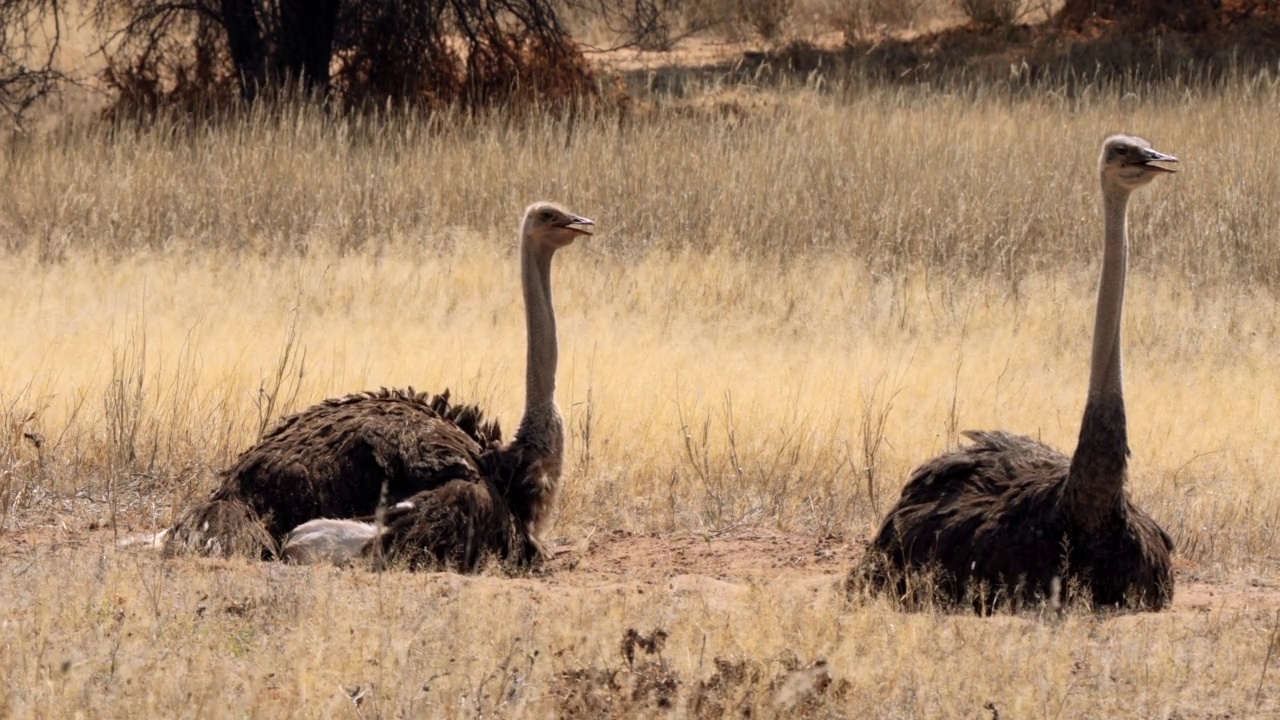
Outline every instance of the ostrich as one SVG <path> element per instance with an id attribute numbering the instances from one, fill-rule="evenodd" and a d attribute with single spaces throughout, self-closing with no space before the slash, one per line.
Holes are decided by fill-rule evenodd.
<path id="1" fill-rule="evenodd" d="M 297 560 L 349 556 L 377 534 L 358 521 L 327 519 L 371 516 L 380 507 L 391 507 L 392 549 L 411 541 L 436 540 L 427 550 L 436 557 L 470 567 L 486 551 L 521 564 L 543 556 L 542 536 L 558 491 L 564 443 L 563 421 L 555 400 L 557 341 L 550 280 L 553 253 L 589 232 L 592 222 L 550 202 L 539 202 L 527 207 L 521 225 L 520 261 L 528 337 L 525 412 L 513 441 L 503 445 L 498 424 L 485 421 L 478 407 L 452 403 L 447 392 L 433 396 L 408 390 L 382 390 L 326 400 L 279 422 L 261 441 L 241 454 L 208 500 L 183 512 L 161 542 L 166 554 L 279 556 L 282 542 L 292 528 L 290 556 Z M 432 520 L 442 527 L 425 527 Z"/>
<path id="2" fill-rule="evenodd" d="M 1117 606 L 1145 610 L 1161 610 L 1172 601 L 1171 539 L 1153 519 L 1131 501 L 1125 488 L 1128 450 L 1122 385 L 1121 348 L 1122 307 L 1128 249 L 1126 208 L 1130 193 L 1160 174 L 1174 171 L 1152 163 L 1178 161 L 1135 136 L 1115 135 L 1105 139 L 1099 162 L 1105 221 L 1105 243 L 1098 293 L 1088 394 L 1076 451 L 1071 458 L 1029 437 L 1002 432 L 965 432 L 973 444 L 937 456 L 914 470 L 863 559 L 848 578 L 847 589 L 889 590 L 910 604 L 929 599 L 947 605 L 970 603 L 981 613 L 1003 605 L 1059 601 L 1080 592 L 1097 607 Z"/>

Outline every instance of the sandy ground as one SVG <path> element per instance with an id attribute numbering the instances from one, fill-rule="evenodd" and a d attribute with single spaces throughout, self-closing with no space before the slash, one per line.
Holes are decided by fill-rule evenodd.
<path id="1" fill-rule="evenodd" d="M 840 582 L 861 552 L 861 545 L 840 538 L 791 535 L 766 530 L 745 530 L 717 537 L 687 534 L 641 535 L 618 532 L 599 532 L 554 559 L 544 571 L 547 583 L 584 586 L 614 583 L 652 586 L 657 591 L 711 595 L 746 593 L 753 583 L 784 584 L 794 589 L 813 593 Z M 1172 613 L 1191 613 L 1230 609 L 1280 609 L 1280 584 L 1261 578 L 1228 577 L 1208 579 L 1207 574 L 1186 561 L 1176 560 L 1176 592 Z"/>
<path id="2" fill-rule="evenodd" d="M 622 588 L 679 596 L 696 596 L 709 603 L 736 601 L 756 587 L 782 588 L 783 594 L 817 594 L 838 585 L 862 551 L 863 542 L 834 536 L 820 537 L 784 533 L 760 528 L 746 528 L 714 536 L 694 533 L 642 534 L 608 530 L 591 531 L 575 542 L 562 541 L 554 548 L 557 556 L 529 577 L 515 581 L 533 587 L 541 585 L 551 594 L 574 589 L 595 591 Z M 1280 610 L 1280 581 L 1251 574 L 1207 571 L 1181 558 L 1175 558 L 1176 593 L 1172 613 L 1201 613 L 1219 610 Z M 151 553 L 145 546 L 117 547 L 117 538 L 137 537 L 138 529 L 117 533 L 93 525 L 79 530 L 52 521 L 0 533 L 0 561 L 18 563 L 35 558 L 41 550 L 76 548 L 101 548 L 121 552 Z M 222 564 L 215 560 L 185 559 L 174 562 Z"/>

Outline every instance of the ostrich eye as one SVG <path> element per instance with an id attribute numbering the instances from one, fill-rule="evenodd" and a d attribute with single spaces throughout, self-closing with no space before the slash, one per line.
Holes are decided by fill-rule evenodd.
<path id="1" fill-rule="evenodd" d="M 548 210 L 543 210 L 540 214 L 542 220 L 547 221 L 551 220 L 553 216 L 552 212 Z"/>
<path id="2" fill-rule="evenodd" d="M 1115 148 L 1115 152 L 1117 155 L 1124 156 L 1128 154 L 1130 147 L 1121 145 Z"/>

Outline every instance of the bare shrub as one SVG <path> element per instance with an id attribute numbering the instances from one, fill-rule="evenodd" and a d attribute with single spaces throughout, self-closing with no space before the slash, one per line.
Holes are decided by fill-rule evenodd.
<path id="1" fill-rule="evenodd" d="M 672 50 L 676 43 L 692 35 L 728 23 L 734 15 L 719 3 L 694 0 L 562 0 L 569 12 L 578 17 L 588 17 L 604 26 L 613 36 L 613 48 L 631 47 L 646 51 L 665 52 Z"/>
<path id="2" fill-rule="evenodd" d="M 707 0 L 700 2 L 689 0 L 634 0 L 635 7 L 648 6 L 652 7 L 665 6 L 666 16 L 661 25 L 673 29 L 677 24 L 682 28 L 680 38 L 696 33 L 710 30 L 728 39 L 739 40 L 754 34 L 769 41 L 778 39 L 796 7 L 796 0 Z M 632 3 L 625 0 L 598 0 L 599 6 L 605 8 L 617 3 L 629 8 Z"/>
<path id="3" fill-rule="evenodd" d="M 895 32 L 913 28 L 921 19 L 927 0 L 836 0 L 825 7 L 822 15 L 827 25 L 843 33 L 846 40 L 863 39 L 882 32 Z"/>
<path id="4" fill-rule="evenodd" d="M 1024 9 L 1024 0 L 956 0 L 957 8 L 971 21 L 978 24 L 1002 27 L 1010 25 L 1022 17 Z"/>
<path id="5" fill-rule="evenodd" d="M 902 29 L 913 27 L 920 19 L 927 0 L 861 0 L 869 19 L 873 24 L 893 30 Z"/>
<path id="6" fill-rule="evenodd" d="M 54 67 L 54 61 L 60 45 L 63 19 L 61 5 L 51 0 L 0 0 L 0 111 L 16 121 L 35 102 L 49 93 L 64 77 Z M 46 17 L 52 20 L 52 31 L 45 31 L 41 21 Z"/>
<path id="7" fill-rule="evenodd" d="M 624 5 L 621 9 L 621 17 L 624 23 L 625 33 L 628 42 L 644 50 L 661 51 L 670 51 L 678 38 L 680 17 L 684 3 L 680 0 L 635 0 Z"/>
<path id="8" fill-rule="evenodd" d="M 794 7 L 794 0 L 741 0 L 738 6 L 739 19 L 766 40 L 773 40 L 778 37 L 784 24 L 789 18 Z"/>

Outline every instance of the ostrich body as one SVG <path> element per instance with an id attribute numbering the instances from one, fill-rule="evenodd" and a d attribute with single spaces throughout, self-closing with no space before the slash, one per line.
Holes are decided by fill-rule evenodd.
<path id="1" fill-rule="evenodd" d="M 1032 438 L 1000 431 L 964 433 L 973 443 L 934 458 L 914 470 L 863 559 L 850 576 L 849 587 L 892 592 L 909 604 L 929 600 L 954 605 L 970 602 L 978 610 L 1064 600 L 1081 593 L 1097 607 L 1114 606 L 1159 611 L 1172 601 L 1171 540 L 1153 519 L 1131 501 L 1125 487 L 1128 453 L 1121 364 L 1122 309 L 1128 250 L 1126 208 L 1130 193 L 1168 170 L 1152 162 L 1176 162 L 1176 158 L 1156 152 L 1141 138 L 1116 134 L 1105 141 L 1099 163 L 1105 215 L 1105 239 L 1094 332 L 1089 388 L 1076 451 L 1070 458 Z"/>
<path id="2" fill-rule="evenodd" d="M 525 411 L 514 440 L 503 445 L 498 424 L 485 421 L 479 407 L 451 403 L 447 392 L 433 396 L 408 389 L 362 393 L 325 401 L 281 421 L 259 443 L 242 453 L 209 499 L 183 513 L 163 539 L 166 554 L 284 556 L 294 560 L 347 559 L 375 538 L 381 538 L 388 552 L 427 557 L 471 570 L 486 552 L 518 564 L 538 559 L 544 553 L 541 540 L 558 490 L 564 443 L 563 421 L 555 402 L 556 332 L 550 285 L 550 264 L 555 251 L 572 243 L 592 222 L 550 202 L 529 205 L 522 219 L 520 253 L 528 338 Z M 382 507 L 388 507 L 388 524 L 381 532 L 354 518 L 371 517 Z"/>

